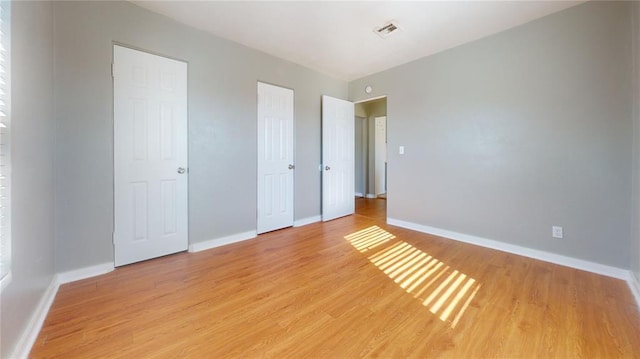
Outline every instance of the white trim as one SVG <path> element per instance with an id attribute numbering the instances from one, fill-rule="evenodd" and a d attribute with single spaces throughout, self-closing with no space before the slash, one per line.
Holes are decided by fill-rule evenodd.
<path id="1" fill-rule="evenodd" d="M 367 102 L 376 100 L 384 98 L 387 98 L 387 95 L 379 95 L 381 96 L 377 96 L 360 100 L 353 102 L 355 104 Z"/>
<path id="2" fill-rule="evenodd" d="M 59 286 L 58 276 L 54 275 L 47 289 L 41 298 L 26 327 L 22 333 L 13 352 L 9 357 L 11 358 L 18 359 L 27 358 L 37 338 L 57 293 Z"/>
<path id="3" fill-rule="evenodd" d="M 438 236 L 458 241 L 468 243 L 519 255 L 565 266 L 595 273 L 624 280 L 628 280 L 629 276 L 629 271 L 624 269 L 557 254 L 506 243 L 498 241 L 456 232 L 390 218 L 386 219 L 388 224 Z"/>
<path id="4" fill-rule="evenodd" d="M 257 236 L 257 232 L 254 229 L 253 231 L 249 231 L 235 234 L 228 236 L 223 237 L 209 240 L 192 244 L 189 245 L 189 252 L 197 252 L 221 246 L 238 242 L 255 238 Z"/>
<path id="5" fill-rule="evenodd" d="M 108 273 L 114 270 L 114 263 L 110 262 L 97 265 L 64 272 L 54 275 L 48 287 L 40 300 L 29 321 L 27 326 L 20 337 L 14 350 L 10 358 L 18 359 L 27 358 L 37 338 L 57 293 L 60 285 L 67 283 Z"/>
<path id="6" fill-rule="evenodd" d="M 114 263 L 112 262 L 101 264 L 69 271 L 59 273 L 57 276 L 59 284 L 63 284 L 80 280 L 108 273 L 114 270 Z"/>
<path id="7" fill-rule="evenodd" d="M 356 192 L 354 195 L 356 196 L 354 197 L 364 197 L 364 194 L 360 192 Z"/>
<path id="8" fill-rule="evenodd" d="M 378 197 L 374 194 L 372 194 L 368 193 L 370 194 L 366 194 L 366 198 L 369 198 L 374 199 Z"/>
<path id="9" fill-rule="evenodd" d="M 318 216 L 315 216 L 304 218 L 297 220 L 294 221 L 294 227 L 299 227 L 310 224 L 318 222 L 320 222 L 322 218 L 320 215 L 316 215 Z"/>
<path id="10" fill-rule="evenodd" d="M 633 296 L 634 296 L 639 312 L 640 310 L 640 279 L 635 275 L 633 271 L 629 271 L 628 280 L 627 278 L 627 283 Z"/>

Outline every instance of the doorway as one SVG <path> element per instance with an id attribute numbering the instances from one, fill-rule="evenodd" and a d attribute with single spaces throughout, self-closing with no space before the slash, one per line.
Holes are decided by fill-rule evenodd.
<path id="1" fill-rule="evenodd" d="M 355 181 L 356 213 L 363 214 L 373 207 L 378 208 L 382 206 L 386 209 L 386 202 L 375 202 L 379 201 L 386 201 L 388 195 L 387 184 L 387 96 L 378 98 L 370 99 L 355 103 L 355 146 L 356 150 Z"/>

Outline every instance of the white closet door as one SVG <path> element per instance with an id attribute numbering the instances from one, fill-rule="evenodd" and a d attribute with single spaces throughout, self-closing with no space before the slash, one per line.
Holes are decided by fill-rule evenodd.
<path id="1" fill-rule="evenodd" d="M 294 94 L 293 90 L 258 82 L 258 175 L 257 232 L 262 233 L 292 226 L 294 218 L 293 206 L 294 184 L 294 144 Z"/>
<path id="2" fill-rule="evenodd" d="M 118 266 L 186 250 L 188 245 L 187 113 L 187 64 L 182 62 L 119 46 L 114 46 L 114 207 L 115 216 L 114 231 L 115 265 Z"/>

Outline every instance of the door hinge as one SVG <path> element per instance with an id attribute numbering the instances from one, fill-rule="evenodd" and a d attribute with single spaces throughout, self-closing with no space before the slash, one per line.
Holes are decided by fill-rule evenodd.
<path id="1" fill-rule="evenodd" d="M 111 67 L 111 72 L 112 78 L 115 78 L 114 71 L 114 65 L 112 62 Z"/>

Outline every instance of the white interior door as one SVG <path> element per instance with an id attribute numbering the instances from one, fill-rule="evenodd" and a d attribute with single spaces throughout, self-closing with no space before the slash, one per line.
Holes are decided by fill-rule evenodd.
<path id="1" fill-rule="evenodd" d="M 114 45 L 114 63 L 113 67 L 114 87 L 114 231 L 115 265 L 119 266 L 185 250 L 188 245 L 187 114 L 187 64 L 182 62 Z"/>
<path id="2" fill-rule="evenodd" d="M 386 170 L 387 154 L 386 115 L 381 117 L 375 117 L 375 162 L 374 169 L 375 173 L 374 180 L 374 187 L 375 195 L 378 195 L 386 193 Z"/>
<path id="3" fill-rule="evenodd" d="M 258 182 L 257 225 L 257 232 L 262 233 L 292 226 L 294 218 L 293 207 L 294 184 L 293 180 L 294 168 L 293 142 L 294 138 L 294 94 L 293 90 L 258 82 L 258 110 Z"/>
<path id="4" fill-rule="evenodd" d="M 354 103 L 323 95 L 322 102 L 322 220 L 326 221 L 354 213 L 355 202 L 354 193 L 354 159 L 355 155 L 354 128 Z"/>

